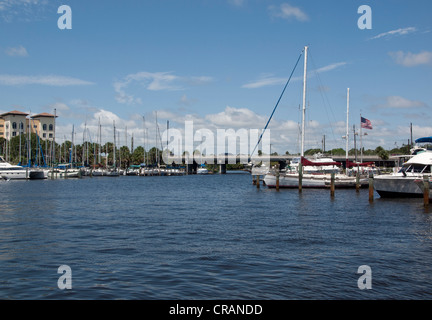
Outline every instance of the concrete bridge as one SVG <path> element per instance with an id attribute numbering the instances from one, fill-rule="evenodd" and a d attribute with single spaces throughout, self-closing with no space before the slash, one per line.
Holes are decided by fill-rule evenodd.
<path id="1" fill-rule="evenodd" d="M 247 164 L 251 162 L 255 164 L 262 162 L 279 162 L 280 168 L 284 168 L 292 159 L 300 157 L 297 155 L 290 155 L 254 156 L 250 158 L 246 155 L 236 155 L 227 154 L 223 155 L 207 155 L 191 157 L 181 156 L 183 157 L 172 157 L 168 159 L 170 164 L 186 164 L 188 173 L 196 173 L 197 169 L 200 164 L 210 164 L 219 165 L 219 172 L 223 174 L 226 173 L 226 164 L 235 164 L 240 163 Z M 364 155 L 362 160 L 365 162 L 375 162 L 375 165 L 379 167 L 393 167 L 401 165 L 401 161 L 409 159 L 405 156 L 390 156 L 388 160 L 383 160 L 378 156 L 366 156 Z M 334 161 L 339 162 L 345 167 L 346 163 L 346 156 L 333 156 L 329 155 L 324 157 L 331 157 Z M 349 156 L 348 160 L 352 162 L 360 162 L 360 156 Z M 307 156 L 309 160 L 313 161 L 314 156 Z"/>

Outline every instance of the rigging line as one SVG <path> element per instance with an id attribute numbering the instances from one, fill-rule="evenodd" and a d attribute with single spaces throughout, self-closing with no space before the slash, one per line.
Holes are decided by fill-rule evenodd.
<path id="1" fill-rule="evenodd" d="M 333 117 L 333 121 L 337 122 L 336 121 L 336 119 L 332 109 L 328 98 L 327 95 L 323 94 L 323 90 L 321 88 L 319 91 L 324 104 L 325 106 L 327 102 L 327 104 Z M 317 70 L 312 53 L 310 56 L 311 58 L 311 62 L 314 68 L 314 72 L 316 77 L 317 77 L 320 87 L 322 88 L 324 87 L 320 76 L 318 72 L 315 70 Z M 332 123 L 331 122 L 327 108 L 324 108 L 327 115 L 327 117 L 330 122 L 330 127 L 333 137 L 334 141 L 336 141 L 335 135 Z"/>
<path id="2" fill-rule="evenodd" d="M 288 80 L 285 85 L 283 90 L 271 114 L 259 138 L 257 143 L 252 152 L 250 155 L 250 157 L 252 157 L 257 147 L 261 141 L 262 137 L 266 130 L 277 108 L 286 89 L 289 83 L 298 64 L 302 55 L 303 55 L 304 50 L 304 48 L 299 56 L 297 61 L 292 71 Z"/>

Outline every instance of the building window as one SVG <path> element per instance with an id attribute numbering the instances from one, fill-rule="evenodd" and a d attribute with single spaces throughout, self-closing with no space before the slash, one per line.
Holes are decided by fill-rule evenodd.
<path id="1" fill-rule="evenodd" d="M 45 124 L 43 124 L 43 130 L 46 131 L 47 131 L 47 125 Z"/>
<path id="2" fill-rule="evenodd" d="M 2 132 L 0 132 L 0 136 L 3 136 L 5 134 Z"/>
<path id="3" fill-rule="evenodd" d="M 51 123 L 49 126 L 49 131 L 53 131 L 53 126 Z"/>
<path id="4" fill-rule="evenodd" d="M 43 133 L 43 138 L 46 138 L 46 133 Z"/>
<path id="5" fill-rule="evenodd" d="M 12 129 L 17 129 L 17 124 L 18 123 L 14 122 L 12 124 Z"/>
<path id="6" fill-rule="evenodd" d="M 20 125 L 20 129 L 23 130 L 24 129 L 24 125 L 21 121 Z"/>
<path id="7" fill-rule="evenodd" d="M 51 132 L 49 135 L 49 138 L 53 138 L 53 134 Z"/>
<path id="8" fill-rule="evenodd" d="M 13 138 L 14 137 L 16 136 L 16 132 L 14 130 L 12 133 Z"/>
<path id="9" fill-rule="evenodd" d="M 0 127 L 4 127 L 4 125 L 2 124 L 0 124 Z"/>

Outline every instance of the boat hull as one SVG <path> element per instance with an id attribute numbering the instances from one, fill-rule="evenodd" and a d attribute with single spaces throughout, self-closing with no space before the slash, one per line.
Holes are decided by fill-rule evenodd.
<path id="1" fill-rule="evenodd" d="M 422 197 L 423 193 L 421 189 L 415 181 L 423 178 L 420 176 L 414 176 L 392 175 L 386 175 L 382 176 L 375 177 L 374 182 L 374 188 L 377 193 L 382 197 Z"/>
<path id="2" fill-rule="evenodd" d="M 302 180 L 302 188 L 329 188 L 331 185 L 331 174 L 304 174 Z M 299 174 L 281 174 L 279 177 L 279 188 L 299 188 Z M 334 183 L 335 188 L 352 188 L 356 187 L 356 178 L 343 175 L 339 174 L 335 174 L 335 178 Z M 264 178 L 264 182 L 268 188 L 276 188 L 277 184 L 277 178 L 275 174 L 267 174 Z M 359 183 L 362 188 L 368 184 L 368 179 L 360 179 Z"/>
<path id="3" fill-rule="evenodd" d="M 0 177 L 1 177 L 6 180 L 10 180 L 8 179 L 14 180 L 23 179 L 27 179 L 27 174 L 26 170 L 4 170 L 0 171 Z"/>

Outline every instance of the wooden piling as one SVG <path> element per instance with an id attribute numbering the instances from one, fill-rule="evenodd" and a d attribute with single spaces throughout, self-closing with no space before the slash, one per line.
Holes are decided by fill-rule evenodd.
<path id="1" fill-rule="evenodd" d="M 372 202 L 373 202 L 374 198 L 374 183 L 373 174 L 371 171 L 369 174 L 369 201 Z"/>
<path id="2" fill-rule="evenodd" d="M 429 177 L 425 175 L 423 177 L 423 184 L 424 186 L 423 191 L 424 205 L 426 208 L 429 204 L 429 198 L 430 190 Z"/>
<path id="3" fill-rule="evenodd" d="M 358 170 L 356 173 L 356 192 L 359 192 L 360 186 L 360 174 Z"/>
<path id="4" fill-rule="evenodd" d="M 260 187 L 260 177 L 258 174 L 256 177 L 256 184 L 258 190 Z"/>
<path id="5" fill-rule="evenodd" d="M 330 191 L 331 198 L 332 197 L 334 197 L 335 193 L 335 173 L 333 173 L 335 172 L 331 173 Z"/>
<path id="6" fill-rule="evenodd" d="M 277 166 L 276 169 L 276 190 L 279 191 L 279 183 L 280 175 L 279 166 Z"/>
<path id="7" fill-rule="evenodd" d="M 299 187 L 298 185 L 299 192 L 302 192 L 302 186 L 303 170 L 303 166 L 301 162 L 300 162 L 298 167 L 299 179 Z"/>

